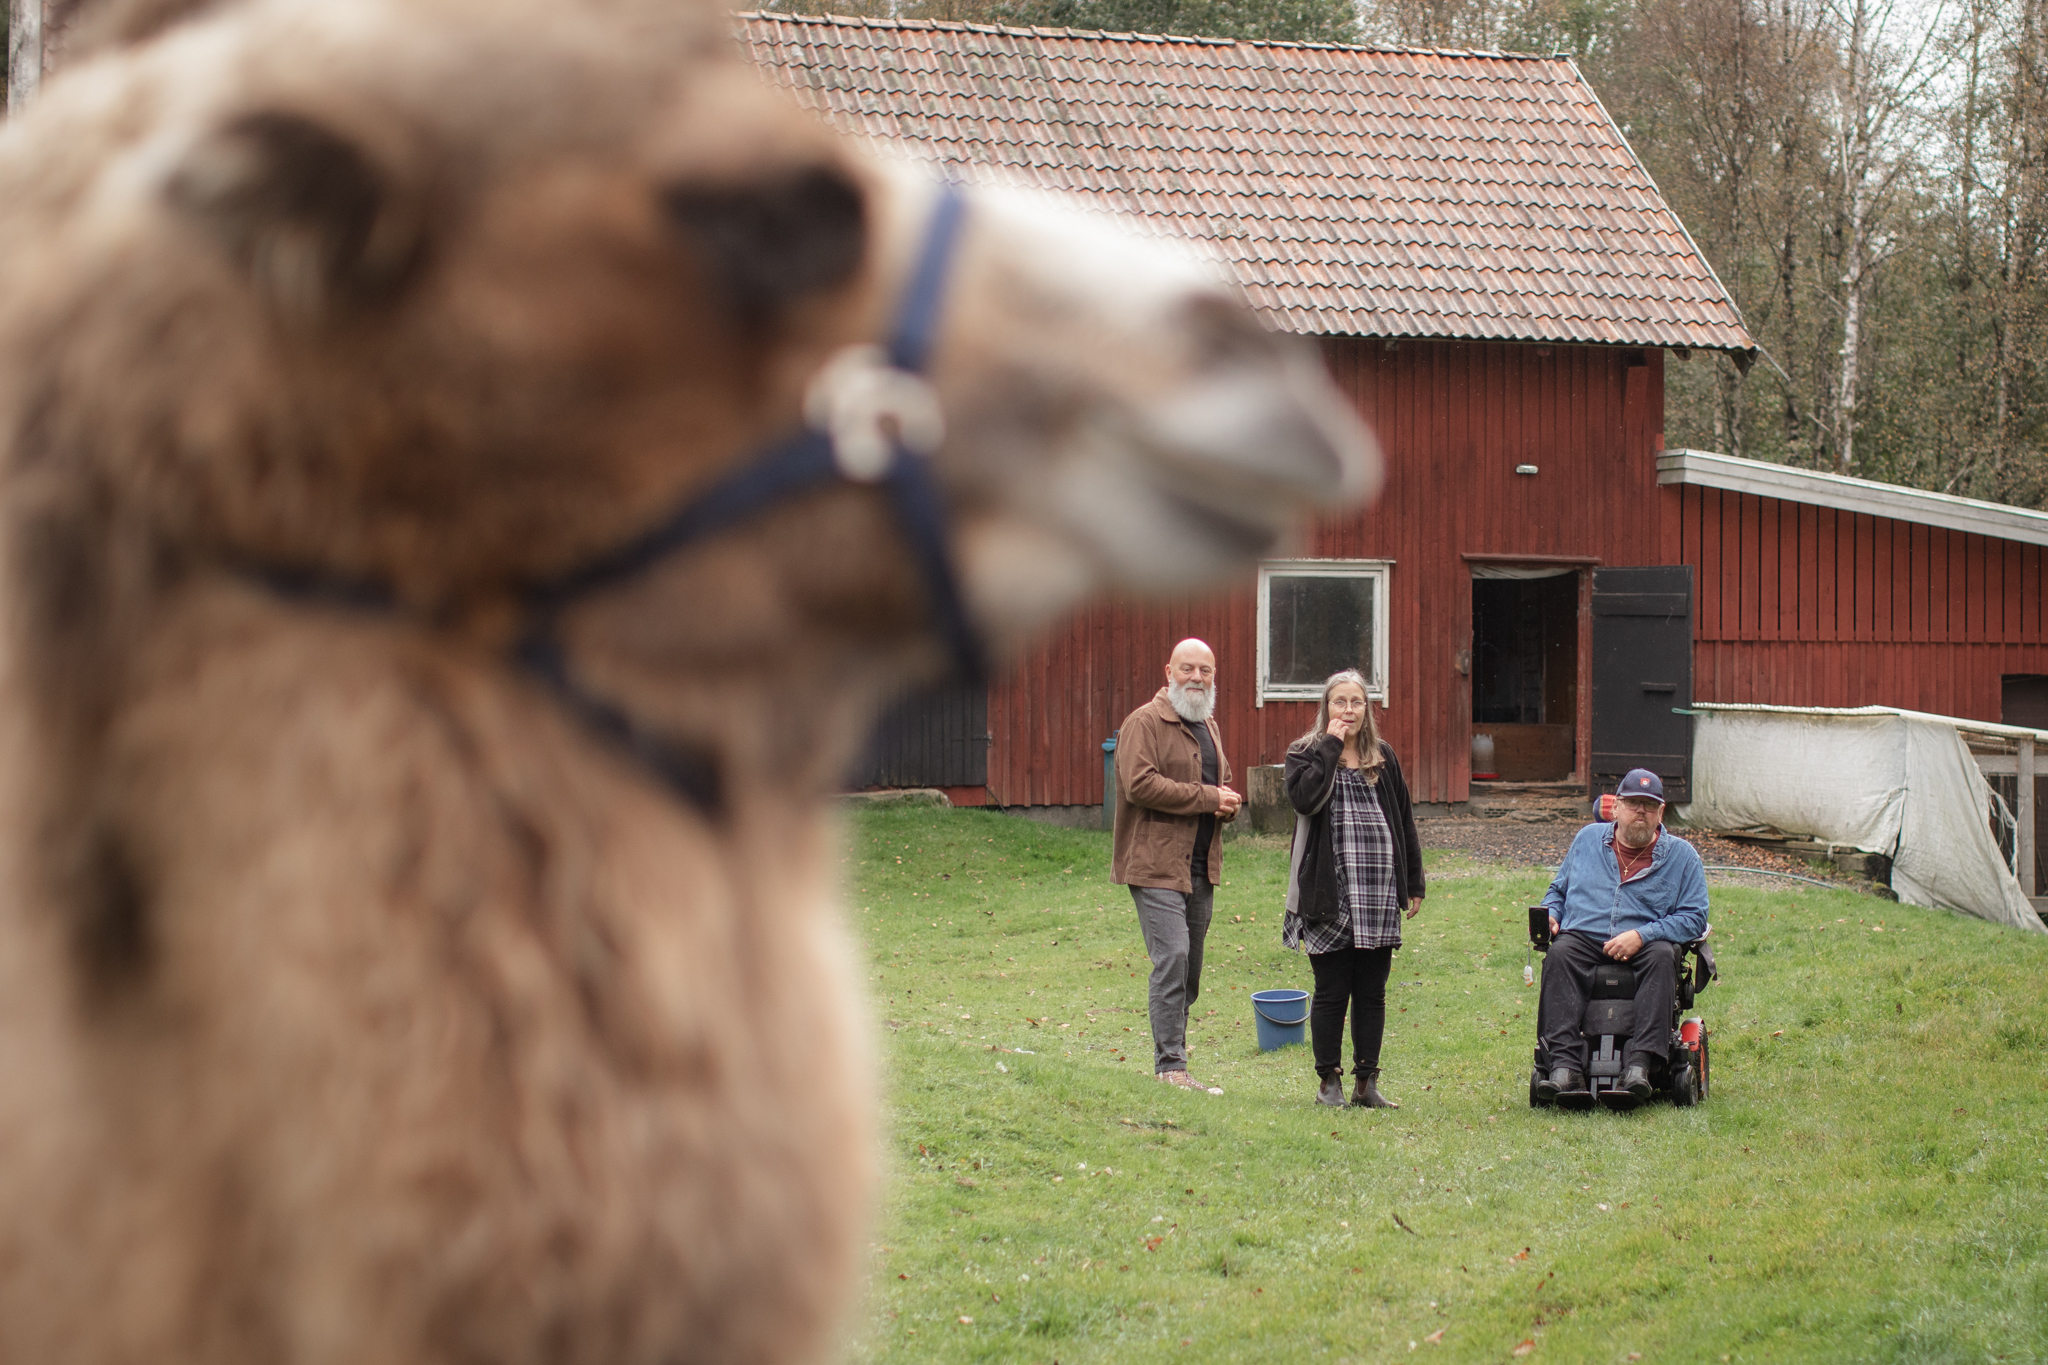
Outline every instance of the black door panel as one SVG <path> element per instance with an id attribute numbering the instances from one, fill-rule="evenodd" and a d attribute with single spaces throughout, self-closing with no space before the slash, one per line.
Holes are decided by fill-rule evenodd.
<path id="1" fill-rule="evenodd" d="M 886 713 L 849 778 L 848 787 L 856 790 L 867 787 L 973 787 L 986 785 L 989 741 L 986 687 L 950 688 L 912 694 Z"/>
<path id="2" fill-rule="evenodd" d="M 1688 801 L 1692 745 L 1692 717 L 1674 713 L 1691 705 L 1693 646 L 1691 566 L 1595 569 L 1592 604 L 1592 753 L 1589 768 L 1593 792 L 1612 790 L 1621 775 L 1638 766 L 1654 771 L 1664 783 L 1669 802 Z"/>

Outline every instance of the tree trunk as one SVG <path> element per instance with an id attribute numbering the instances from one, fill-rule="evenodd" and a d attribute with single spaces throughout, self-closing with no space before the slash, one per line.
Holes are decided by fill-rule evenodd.
<path id="1" fill-rule="evenodd" d="M 1862 319 L 1867 283 L 1867 246 L 1870 227 L 1869 48 L 1866 0 L 1853 0 L 1844 54 L 1845 84 L 1839 115 L 1839 163 L 1842 182 L 1844 227 L 1841 276 L 1843 321 L 1835 409 L 1836 472 L 1847 474 L 1854 470 Z"/>

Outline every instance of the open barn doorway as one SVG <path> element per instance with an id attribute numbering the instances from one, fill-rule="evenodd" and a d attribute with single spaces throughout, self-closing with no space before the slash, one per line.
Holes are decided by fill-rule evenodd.
<path id="1" fill-rule="evenodd" d="M 1474 781 L 1564 782 L 1574 775 L 1578 706 L 1580 572 L 1574 567 L 1474 564 L 1473 569 L 1472 727 L 1474 738 Z M 1484 766 L 1489 750 L 1493 765 Z"/>

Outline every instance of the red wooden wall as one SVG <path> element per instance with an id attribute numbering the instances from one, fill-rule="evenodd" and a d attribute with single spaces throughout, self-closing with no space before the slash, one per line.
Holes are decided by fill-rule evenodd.
<path id="1" fill-rule="evenodd" d="M 1889 705 L 1989 721 L 2000 720 L 2000 674 L 2048 672 L 2048 548 L 1734 492 L 1677 486 L 1661 489 L 1663 560 L 1694 565 L 1698 589 L 1694 687 L 1697 700 L 1833 706 Z"/>
<path id="2" fill-rule="evenodd" d="M 1323 342 L 1332 373 L 1378 433 L 1389 466 L 1385 490 L 1372 508 L 1311 527 L 1301 553 L 1321 557 L 1390 559 L 1389 699 L 1384 721 L 1417 801 L 1461 801 L 1469 794 L 1470 685 L 1455 660 L 1471 644 L 1469 555 L 1590 556 L 1610 565 L 1661 563 L 1654 456 L 1662 446 L 1663 352 L 1607 347 L 1330 339 Z M 1254 582 L 1251 575 L 1236 592 L 1172 603 L 1109 602 L 1084 611 L 1024 658 L 990 696 L 989 794 L 1005 806 L 1099 803 L 1102 795 L 1101 741 L 1158 688 L 1172 643 L 1193 634 L 1217 651 L 1225 751 L 1238 769 L 1278 761 L 1311 720 L 1314 708 L 1300 703 L 1253 705 L 1256 661 Z M 1535 477 L 1513 473 L 1524 462 L 1540 467 Z"/>

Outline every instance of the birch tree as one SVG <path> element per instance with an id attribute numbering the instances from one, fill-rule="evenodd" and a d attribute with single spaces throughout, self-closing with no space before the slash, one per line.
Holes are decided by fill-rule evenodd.
<path id="1" fill-rule="evenodd" d="M 1920 31 L 1916 38 L 1904 32 L 1910 21 L 1899 12 L 1898 0 L 1837 0 L 1834 13 L 1840 56 L 1832 93 L 1833 147 L 1838 185 L 1841 335 L 1833 417 L 1834 445 L 1838 473 L 1855 471 L 1866 313 L 1873 279 L 1894 248 L 1889 220 L 1902 180 L 1911 166 L 1909 143 L 1919 116 L 1918 103 L 1944 71 L 1944 54 L 1935 40 L 1942 20 L 1940 9 L 1913 14 L 1910 20 Z"/>

